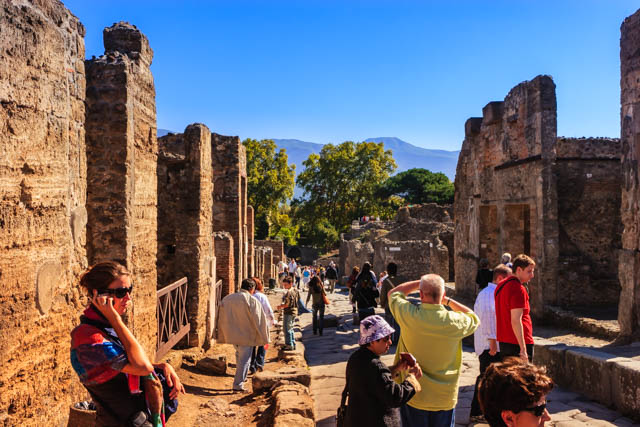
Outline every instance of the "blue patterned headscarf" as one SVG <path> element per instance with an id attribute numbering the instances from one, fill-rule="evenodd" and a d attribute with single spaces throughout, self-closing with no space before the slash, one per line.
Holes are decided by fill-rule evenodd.
<path id="1" fill-rule="evenodd" d="M 360 322 L 360 334 L 359 345 L 365 345 L 390 335 L 396 331 L 388 324 L 384 318 L 378 315 L 371 315 Z"/>

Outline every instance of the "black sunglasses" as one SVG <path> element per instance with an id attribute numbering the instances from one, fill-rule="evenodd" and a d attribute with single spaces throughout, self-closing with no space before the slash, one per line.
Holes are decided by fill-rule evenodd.
<path id="1" fill-rule="evenodd" d="M 130 294 L 132 291 L 132 286 L 130 287 L 123 287 L 115 289 L 105 289 L 100 291 L 101 296 L 102 295 L 104 294 L 113 295 L 118 298 L 124 298 L 126 294 Z"/>
<path id="2" fill-rule="evenodd" d="M 524 411 L 527 411 L 532 413 L 537 417 L 541 417 L 543 414 L 546 408 L 546 402 L 542 404 L 534 407 L 529 408 L 525 408 Z"/>

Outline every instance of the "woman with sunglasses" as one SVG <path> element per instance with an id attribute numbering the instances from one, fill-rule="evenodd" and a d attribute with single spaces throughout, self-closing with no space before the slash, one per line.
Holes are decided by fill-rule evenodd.
<path id="1" fill-rule="evenodd" d="M 344 426 L 401 426 L 401 420 L 399 407 L 409 401 L 414 395 L 419 384 L 416 378 L 422 377 L 422 370 L 409 353 L 403 353 L 402 357 L 397 364 L 389 368 L 379 357 L 389 350 L 394 329 L 379 315 L 370 315 L 360 322 L 360 348 L 350 356 L 347 364 L 346 375 L 346 384 L 343 394 L 342 408 L 348 396 L 348 403 L 344 417 Z M 401 383 L 396 383 L 393 378 L 396 374 L 405 369 L 415 375 L 410 375 Z"/>
<path id="2" fill-rule="evenodd" d="M 179 393 L 185 393 L 184 388 L 171 365 L 164 363 L 152 364 L 142 347 L 121 318 L 130 306 L 132 286 L 130 274 L 124 266 L 112 261 L 97 263 L 83 274 L 79 284 L 89 292 L 90 302 L 80 319 L 82 323 L 71 332 L 71 363 L 81 382 L 88 391 L 97 407 L 96 426 L 150 426 L 163 425 L 163 395 L 162 386 L 157 376 L 152 374 L 156 368 L 164 375 L 167 384 L 170 388 L 169 399 L 177 399 Z"/>
<path id="3" fill-rule="evenodd" d="M 523 427 L 544 426 L 551 418 L 546 408 L 546 396 L 552 389 L 554 384 L 543 367 L 539 367 L 515 357 L 510 357 L 499 363 L 492 364 L 487 368 L 479 385 L 479 401 L 485 417 L 491 427 Z"/>

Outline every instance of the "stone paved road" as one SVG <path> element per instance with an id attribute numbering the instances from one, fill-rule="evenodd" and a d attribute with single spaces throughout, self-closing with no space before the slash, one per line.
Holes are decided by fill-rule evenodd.
<path id="1" fill-rule="evenodd" d="M 350 354 L 357 349 L 358 329 L 351 326 L 351 308 L 344 289 L 329 296 L 332 304 L 327 307 L 326 314 L 332 314 L 346 319 L 343 330 L 332 328 L 325 329 L 323 336 L 313 336 L 312 331 L 310 314 L 300 315 L 300 323 L 305 350 L 305 355 L 312 374 L 311 392 L 315 402 L 317 426 L 335 426 L 335 411 L 340 403 L 341 393 L 343 389 L 346 363 Z M 611 410 L 580 395 L 561 388 L 556 388 L 548 396 L 548 406 L 553 420 L 548 425 L 560 427 L 577 426 L 640 426 L 616 412 Z M 463 366 L 460 383 L 458 404 L 456 408 L 456 426 L 476 425 L 479 427 L 487 424 L 469 424 L 469 413 L 475 380 L 478 370 L 478 361 L 472 349 L 465 347 L 463 353 Z M 382 358 L 388 364 L 392 364 L 393 354 L 388 354 Z"/>

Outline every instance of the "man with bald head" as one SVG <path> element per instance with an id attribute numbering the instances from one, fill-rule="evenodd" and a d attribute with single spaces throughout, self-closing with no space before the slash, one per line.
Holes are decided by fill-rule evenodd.
<path id="1" fill-rule="evenodd" d="M 422 388 L 401 410 L 403 426 L 428 426 L 447 427 L 455 425 L 455 415 L 454 411 L 457 401 L 458 383 L 462 359 L 462 339 L 471 334 L 478 328 L 480 321 L 471 309 L 445 296 L 444 280 L 436 274 L 427 274 L 419 280 L 404 283 L 390 290 L 388 294 L 389 307 L 396 321 L 400 325 L 401 333 L 396 352 L 396 362 L 401 353 L 408 352 L 415 356 L 423 372 L 423 376 L 419 380 Z M 420 295 L 420 305 L 414 304 L 407 300 L 407 296 L 418 290 Z"/>

